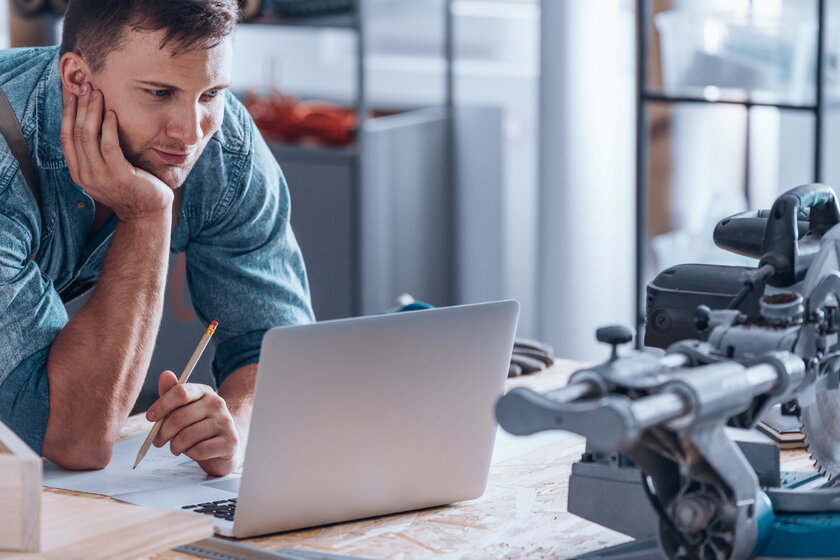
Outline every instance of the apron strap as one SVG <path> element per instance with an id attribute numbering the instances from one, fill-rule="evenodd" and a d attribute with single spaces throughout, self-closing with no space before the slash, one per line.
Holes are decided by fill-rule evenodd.
<path id="1" fill-rule="evenodd" d="M 172 230 L 174 231 L 178 224 L 178 220 L 181 203 L 184 188 L 183 185 L 178 188 L 173 190 L 174 197 L 173 201 L 172 212 Z"/>
<path id="2" fill-rule="evenodd" d="M 0 88 L 0 133 L 4 138 L 12 154 L 18 162 L 26 183 L 32 194 L 43 225 L 44 222 L 41 207 L 41 196 L 36 184 L 28 147 L 25 141 L 21 128 L 12 108 L 4 92 Z M 30 256 L 31 261 L 36 258 L 37 253 Z"/>
<path id="3" fill-rule="evenodd" d="M 18 162 L 22 173 L 39 209 L 41 206 L 40 194 L 35 182 L 35 178 L 31 162 L 29 150 L 18 121 L 2 89 L 0 89 L 0 132 L 6 141 L 12 154 Z"/>

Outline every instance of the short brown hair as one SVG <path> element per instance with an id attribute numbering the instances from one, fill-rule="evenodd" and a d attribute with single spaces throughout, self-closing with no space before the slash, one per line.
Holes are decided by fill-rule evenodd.
<path id="1" fill-rule="evenodd" d="M 97 72 L 103 68 L 108 53 L 123 47 L 126 29 L 137 31 L 152 31 L 167 30 L 160 44 L 161 49 L 172 43 L 174 54 L 213 48 L 234 31 L 238 12 L 237 0 L 70 0 L 65 15 L 60 53 L 75 52 L 83 56 L 92 71 Z"/>

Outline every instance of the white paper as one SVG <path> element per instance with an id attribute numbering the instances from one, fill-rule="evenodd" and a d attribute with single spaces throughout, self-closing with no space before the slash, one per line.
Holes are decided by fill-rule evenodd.
<path id="1" fill-rule="evenodd" d="M 569 433 L 560 431 L 549 431 L 541 432 L 527 436 L 515 436 L 506 432 L 500 427 L 497 430 L 496 438 L 491 461 L 491 465 L 498 465 L 510 459 L 515 458 L 553 444 L 562 439 L 569 438 Z"/>
<path id="2" fill-rule="evenodd" d="M 52 463 L 45 463 L 43 471 L 43 486 L 113 496 L 125 493 L 152 490 L 194 482 L 200 482 L 219 479 L 206 474 L 196 462 L 184 455 L 176 456 L 171 454 L 168 444 L 161 448 L 151 447 L 141 463 L 136 469 L 132 468 L 137 454 L 146 436 L 140 436 L 116 443 L 110 463 L 105 469 L 90 471 L 71 471 L 63 469 Z"/>

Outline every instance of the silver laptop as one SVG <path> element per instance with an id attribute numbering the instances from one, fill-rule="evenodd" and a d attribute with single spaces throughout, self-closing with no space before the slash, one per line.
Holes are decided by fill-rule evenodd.
<path id="1" fill-rule="evenodd" d="M 189 510 L 214 515 L 217 534 L 241 538 L 453 503 L 478 497 L 485 489 L 496 430 L 494 403 L 503 392 L 519 311 L 515 300 L 381 315 L 270 329 L 263 339 L 254 407 L 242 476 L 134 494 L 127 501 L 160 508 Z"/>

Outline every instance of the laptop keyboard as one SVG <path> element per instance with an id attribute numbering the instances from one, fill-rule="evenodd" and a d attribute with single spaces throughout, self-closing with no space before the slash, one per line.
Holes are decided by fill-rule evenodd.
<path id="1" fill-rule="evenodd" d="M 204 514 L 210 515 L 233 522 L 237 499 L 230 499 L 228 500 L 220 500 L 212 502 L 208 502 L 191 505 L 184 505 L 181 509 Z"/>

